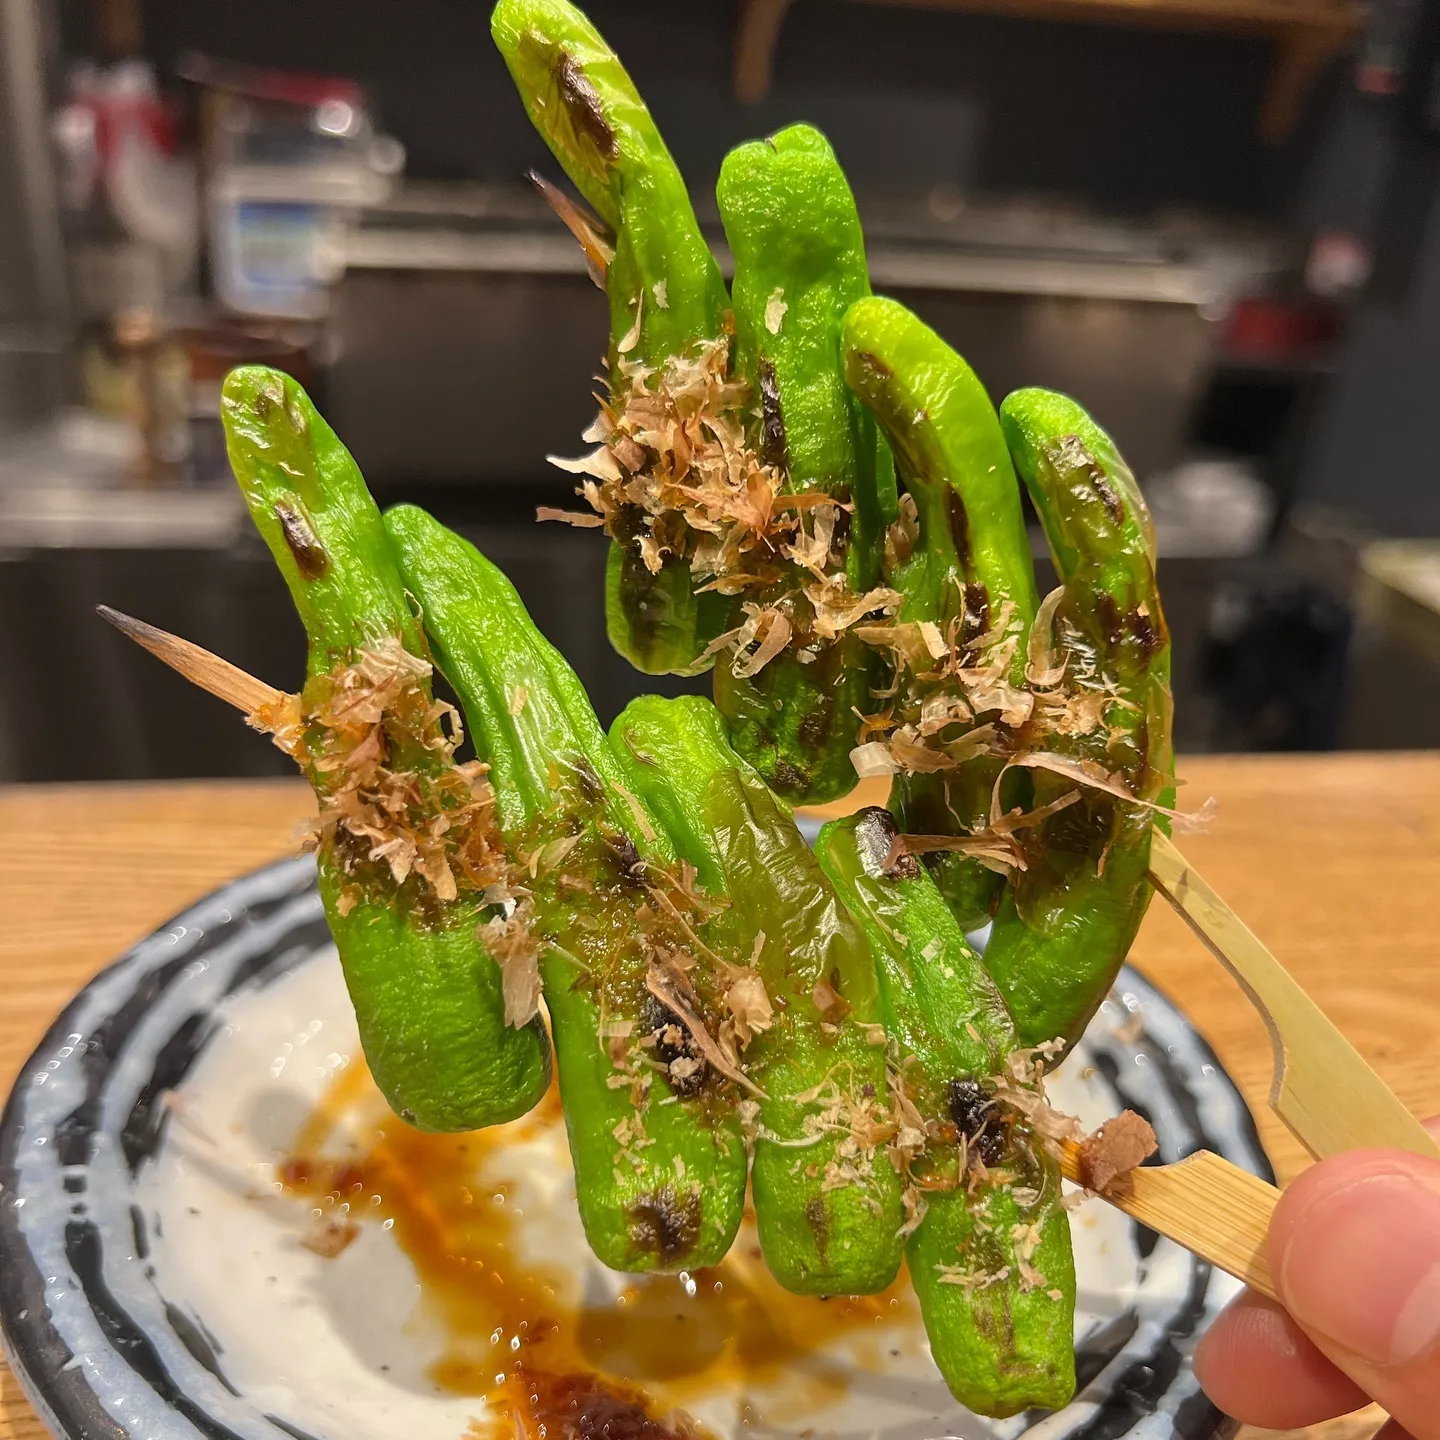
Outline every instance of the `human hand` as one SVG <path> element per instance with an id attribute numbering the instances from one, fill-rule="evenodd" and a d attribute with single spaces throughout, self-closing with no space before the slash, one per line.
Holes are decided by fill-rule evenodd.
<path id="1" fill-rule="evenodd" d="M 1227 1307 L 1198 1346 L 1193 1365 L 1203 1387 L 1216 1405 L 1238 1419 L 1267 1428 L 1297 1427 L 1332 1418 L 1376 1401 L 1394 1417 L 1376 1440 L 1440 1440 L 1440 1161 L 1393 1150 L 1360 1150 L 1325 1159 L 1304 1173 L 1284 1191 L 1269 1232 L 1269 1263 L 1283 1306 L 1248 1291 Z M 1426 1122 L 1431 1133 L 1440 1139 L 1439 1119 Z"/>

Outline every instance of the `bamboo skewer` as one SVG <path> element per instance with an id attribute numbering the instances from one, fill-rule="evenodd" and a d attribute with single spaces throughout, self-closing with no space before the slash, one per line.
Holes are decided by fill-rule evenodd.
<path id="1" fill-rule="evenodd" d="M 1266 1254 L 1266 1237 L 1280 1190 L 1210 1151 L 1201 1150 L 1173 1164 L 1138 1167 L 1118 1177 L 1099 1194 L 1105 1201 L 1270 1298 L 1277 1298 Z M 1062 1150 L 1062 1169 L 1067 1179 L 1084 1184 L 1079 1146 L 1070 1141 Z"/>
<path id="2" fill-rule="evenodd" d="M 1267 1025 L 1274 1053 L 1274 1069 L 1269 1104 L 1312 1154 L 1319 1159 L 1349 1149 L 1373 1146 L 1397 1148 L 1440 1159 L 1440 1147 L 1297 982 L 1191 866 L 1169 838 L 1153 830 L 1149 878 L 1223 966 L 1234 976 Z"/>
<path id="3" fill-rule="evenodd" d="M 110 624 L 197 686 L 250 716 L 263 706 L 284 699 L 284 693 L 198 645 L 104 605 L 96 606 L 98 614 Z"/>
<path id="4" fill-rule="evenodd" d="M 1436 1145 L 1288 973 L 1197 874 L 1166 836 L 1154 831 L 1149 878 L 1238 981 L 1267 1023 L 1275 1049 L 1276 1077 L 1270 1103 L 1313 1153 L 1321 1155 L 1362 1144 L 1386 1144 L 1426 1154 L 1440 1153 Z M 1099 1192 L 1107 1202 L 1267 1296 L 1276 1298 L 1266 1254 L 1266 1235 L 1280 1190 L 1210 1151 L 1200 1151 L 1176 1163 L 1132 1169 Z M 100 616 L 193 683 L 249 715 L 285 694 L 197 645 L 105 606 L 98 606 Z M 1074 1182 L 1084 1184 L 1078 1144 L 1067 1143 L 1062 1152 L 1063 1173 Z"/>

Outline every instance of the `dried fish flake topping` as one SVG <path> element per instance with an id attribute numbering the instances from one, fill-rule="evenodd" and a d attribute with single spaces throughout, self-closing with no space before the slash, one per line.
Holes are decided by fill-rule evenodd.
<path id="1" fill-rule="evenodd" d="M 863 718 L 852 762 L 860 778 L 890 774 L 948 774 L 979 758 L 998 762 L 989 824 L 964 834 L 902 836 L 892 857 L 947 851 L 968 855 L 987 867 L 1007 874 L 1027 868 L 1022 832 L 1092 792 L 1166 815 L 1188 829 L 1206 823 L 1214 802 L 1193 813 L 1160 806 L 1154 797 L 1174 780 L 1141 757 L 1124 764 L 1114 761 L 1131 744 L 1138 710 L 1101 671 L 1098 656 L 1062 618 L 1063 585 L 1045 596 L 1027 635 L 1015 603 L 1006 601 L 980 634 L 968 609 L 942 629 L 933 623 L 871 618 L 853 630 L 859 640 L 888 654 L 895 667 L 895 682 L 883 695 L 891 702 L 884 711 Z M 1074 785 L 1053 804 L 1027 814 L 999 812 L 1001 781 L 1010 767 L 1049 771 Z"/>
<path id="2" fill-rule="evenodd" d="M 502 971 L 502 989 L 506 1024 L 518 1028 L 528 1023 L 540 1010 L 541 984 L 539 969 L 540 945 L 534 934 L 534 902 L 527 896 L 519 901 L 508 916 L 496 916 L 481 927 L 480 936 L 485 948 Z"/>
<path id="3" fill-rule="evenodd" d="M 695 587 L 732 596 L 766 593 L 745 605 L 746 622 L 713 642 L 707 653 L 733 652 L 736 675 L 753 676 L 780 653 L 804 650 L 813 661 L 815 644 L 832 642 L 864 616 L 898 607 L 900 595 L 883 587 L 857 596 L 846 585 L 840 520 L 848 505 L 825 492 L 791 490 L 783 464 L 768 463 L 759 442 L 754 388 L 730 374 L 731 338 L 723 335 L 653 367 L 627 359 L 623 343 L 615 362 L 611 393 L 584 437 L 597 447 L 576 460 L 551 457 L 552 464 L 582 479 L 577 491 L 595 512 L 594 518 L 544 507 L 538 518 L 602 525 L 617 544 L 633 546 L 652 575 L 674 558 L 688 564 Z M 777 331 L 787 306 L 777 291 L 766 310 Z"/>
<path id="4" fill-rule="evenodd" d="M 464 733 L 456 710 L 430 694 L 431 665 L 391 635 L 358 650 L 350 662 L 308 681 L 303 691 L 262 707 L 247 719 L 301 766 L 314 785 L 321 806 L 307 838 L 307 848 L 327 850 L 354 884 L 341 893 L 342 914 L 355 905 L 378 868 L 395 888 L 418 876 L 423 896 L 448 904 L 463 895 L 479 896 L 508 878 L 508 863 L 494 815 L 494 796 L 483 763 L 453 760 Z"/>
<path id="5" fill-rule="evenodd" d="M 479 928 L 481 941 L 501 969 L 506 1022 L 515 1028 L 527 1024 L 539 1011 L 540 987 L 533 904 L 524 893 L 525 870 L 509 858 L 496 820 L 494 795 L 484 763 L 453 760 L 464 733 L 455 708 L 430 695 L 431 664 L 391 636 L 358 650 L 350 662 L 307 682 L 304 691 L 265 705 L 247 719 L 301 766 L 314 785 L 320 808 L 305 837 L 306 848 L 327 852 L 345 878 L 336 906 L 344 916 L 372 890 L 390 899 L 393 891 L 409 885 L 417 902 L 450 904 L 462 899 L 508 908 Z M 558 865 L 575 841 L 562 838 L 529 857 L 530 876 Z"/>

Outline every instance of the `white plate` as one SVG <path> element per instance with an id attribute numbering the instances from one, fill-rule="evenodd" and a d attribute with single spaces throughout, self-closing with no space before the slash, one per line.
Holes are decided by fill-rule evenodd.
<path id="1" fill-rule="evenodd" d="M 1224 1422 L 1198 1391 L 1188 1363 L 1195 1338 L 1236 1287 L 1231 1280 L 1096 1201 L 1074 1216 L 1080 1394 L 1063 1412 L 982 1421 L 956 1406 L 934 1370 L 907 1286 L 864 1301 L 788 1298 L 764 1274 L 745 1230 L 725 1266 L 692 1277 L 623 1277 L 601 1267 L 584 1245 L 557 1105 L 480 1137 L 420 1137 L 386 1116 L 360 1064 L 355 1025 L 306 860 L 277 865 L 228 887 L 149 938 L 79 994 L 23 1071 L 0 1126 L 0 1316 L 11 1363 L 57 1437 L 156 1440 L 450 1440 L 510 1433 L 483 1394 L 527 1352 L 511 1305 L 492 1327 L 485 1286 L 436 1283 L 458 1252 L 479 1272 L 498 1263 L 508 1285 L 548 1286 L 570 1358 L 599 1375 L 643 1386 L 659 1412 L 680 1405 L 720 1440 L 749 1435 L 1056 1440 L 1203 1440 Z M 1153 1121 L 1166 1162 L 1204 1146 L 1268 1176 L 1247 1110 L 1210 1051 L 1161 995 L 1129 970 L 1051 1086 L 1054 1101 L 1092 1126 L 1126 1105 Z M 331 1117 L 328 1139 L 301 1141 L 307 1161 L 360 1162 L 354 1240 L 330 1259 L 302 1245 L 337 1206 L 283 1189 L 279 1177 L 319 1106 Z"/>

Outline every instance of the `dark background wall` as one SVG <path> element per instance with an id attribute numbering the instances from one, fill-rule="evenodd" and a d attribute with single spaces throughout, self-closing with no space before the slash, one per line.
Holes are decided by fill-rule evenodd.
<path id="1" fill-rule="evenodd" d="M 1267 147 L 1256 134 L 1256 116 L 1272 58 L 1268 41 L 980 16 L 819 0 L 799 0 L 784 22 L 772 99 L 757 113 L 730 98 L 729 67 L 737 7 L 728 0 L 593 0 L 587 12 L 622 53 L 699 195 L 706 195 L 727 147 L 790 120 L 808 118 L 828 129 L 860 191 L 925 190 L 937 182 L 1004 192 L 1047 191 L 1126 211 L 1179 205 L 1268 218 L 1281 218 L 1291 205 L 1326 106 L 1324 85 L 1290 142 Z M 549 159 L 522 114 L 488 33 L 489 6 L 476 0 L 250 0 L 242 5 L 144 0 L 145 44 L 163 72 L 189 47 L 230 59 L 350 75 L 368 87 L 386 126 L 408 146 L 411 174 L 424 178 L 501 180 Z M 88 6 L 65 0 L 61 12 L 73 49 L 87 40 Z"/>

